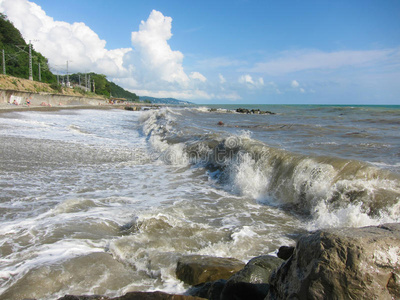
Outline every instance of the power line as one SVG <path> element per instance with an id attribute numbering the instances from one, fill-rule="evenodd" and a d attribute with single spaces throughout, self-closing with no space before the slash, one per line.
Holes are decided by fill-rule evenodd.
<path id="1" fill-rule="evenodd" d="M 31 39 L 29 42 L 29 80 L 33 80 L 32 62 L 32 48 Z"/>
<path id="2" fill-rule="evenodd" d="M 2 52 L 2 56 L 3 70 L 3 74 L 6 75 L 5 60 L 5 52 L 3 48 Z"/>

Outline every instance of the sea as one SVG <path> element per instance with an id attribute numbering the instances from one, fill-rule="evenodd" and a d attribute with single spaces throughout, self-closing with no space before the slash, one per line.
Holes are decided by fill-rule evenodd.
<path id="1" fill-rule="evenodd" d="M 319 229 L 337 227 L 358 227 L 400 221 L 400 106 L 274 105 L 210 105 L 204 106 L 165 107 L 143 111 L 131 111 L 120 109 L 61 109 L 57 111 L 13 111 L 0 113 L 0 299 L 56 299 L 67 294 L 82 295 L 99 294 L 114 297 L 132 291 L 162 291 L 170 293 L 184 293 L 189 287 L 175 277 L 176 264 L 180 257 L 188 255 L 205 255 L 235 258 L 245 262 L 259 255 L 275 255 L 281 245 L 294 245 L 300 234 Z M 265 114 L 237 113 L 236 108 L 256 109 L 272 112 Z"/>

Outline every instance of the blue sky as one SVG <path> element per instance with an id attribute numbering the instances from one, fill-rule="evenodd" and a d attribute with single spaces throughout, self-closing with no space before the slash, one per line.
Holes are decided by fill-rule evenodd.
<path id="1" fill-rule="evenodd" d="M 79 72 L 95 71 L 104 74 L 119 85 L 140 95 L 178 98 L 198 103 L 333 104 L 400 104 L 400 0 L 310 1 L 268 1 L 242 0 L 220 1 L 130 1 L 118 0 L 110 1 L 0 0 L 0 8 L 19 29 L 27 40 L 35 38 L 34 47 L 45 55 L 54 71 L 60 73 L 65 72 L 65 61 L 69 60 L 70 71 Z"/>

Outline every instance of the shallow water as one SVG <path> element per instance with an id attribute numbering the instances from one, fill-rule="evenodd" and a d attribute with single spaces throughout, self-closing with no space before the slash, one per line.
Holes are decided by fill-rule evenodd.
<path id="1" fill-rule="evenodd" d="M 56 112 L 13 112 L 1 114 L 0 121 L 0 299 L 20 299 L 24 298 L 53 299 L 67 294 L 104 294 L 113 296 L 136 290 L 142 291 L 161 290 L 178 294 L 188 288 L 174 276 L 177 258 L 186 254 L 198 254 L 234 257 L 244 261 L 261 254 L 275 253 L 279 246 L 294 243 L 296 236 L 305 231 L 324 227 L 372 225 L 400 220 L 399 107 L 267 106 L 259 108 L 276 112 L 276 115 L 246 115 L 233 113 L 228 105 L 212 112 L 203 107 L 163 109 L 158 111 L 138 112 L 115 110 L 63 110 Z M 216 125 L 221 120 L 225 126 Z"/>

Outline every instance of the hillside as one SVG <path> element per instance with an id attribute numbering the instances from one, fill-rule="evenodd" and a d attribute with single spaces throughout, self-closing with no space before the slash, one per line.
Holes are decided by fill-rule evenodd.
<path id="1" fill-rule="evenodd" d="M 0 13 L 0 51 L 4 49 L 5 59 L 5 68 L 6 74 L 22 78 L 29 78 L 29 47 L 26 43 L 21 34 L 7 18 L 5 15 Z M 40 65 L 40 69 L 41 81 L 49 83 L 56 82 L 57 80 L 56 76 L 50 71 L 47 59 L 32 48 L 32 70 L 33 80 L 39 80 L 39 63 Z M 1 72 L 3 75 L 3 64 L 1 58 Z"/>

